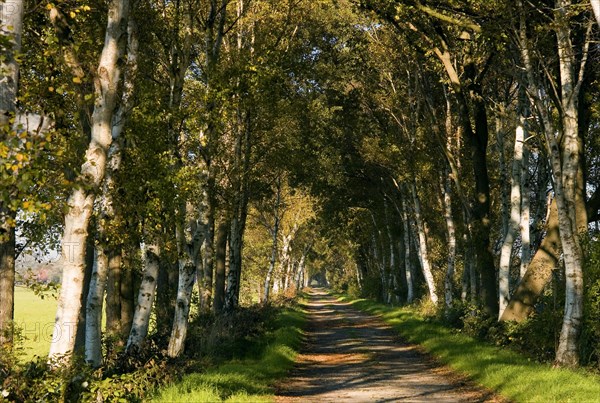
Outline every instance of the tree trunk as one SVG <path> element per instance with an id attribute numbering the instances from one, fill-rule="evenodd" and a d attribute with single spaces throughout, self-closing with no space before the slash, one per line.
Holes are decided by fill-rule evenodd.
<path id="1" fill-rule="evenodd" d="M 454 220 L 452 210 L 452 194 L 450 173 L 447 171 L 445 181 L 441 184 L 441 188 L 443 196 L 444 212 L 446 224 L 448 247 L 448 260 L 444 284 L 445 304 L 447 308 L 451 308 L 453 303 L 453 285 L 455 268 L 456 252 L 456 234 Z"/>
<path id="2" fill-rule="evenodd" d="M 102 357 L 101 339 L 102 311 L 104 294 L 108 272 L 108 257 L 106 251 L 103 246 L 98 245 L 96 249 L 96 260 L 92 272 L 86 304 L 85 339 L 85 361 L 93 367 L 97 368 L 101 365 Z"/>
<path id="3" fill-rule="evenodd" d="M 413 268 L 412 267 L 411 257 L 410 234 L 410 226 L 409 222 L 408 213 L 407 201 L 403 201 L 402 204 L 402 215 L 401 213 L 403 228 L 403 245 L 405 252 L 405 273 L 407 285 L 407 293 L 406 302 L 410 304 L 414 298 Z"/>
<path id="4" fill-rule="evenodd" d="M 177 292 L 177 298 L 173 323 L 167 354 L 171 357 L 178 357 L 183 351 L 187 334 L 189 312 L 192 291 L 197 272 L 199 255 L 206 231 L 206 223 L 201 221 L 206 211 L 200 212 L 200 219 L 198 219 L 196 211 L 190 202 L 186 202 L 184 206 L 181 206 L 181 213 L 184 223 L 177 225 L 178 263 L 179 278 Z"/>
<path id="5" fill-rule="evenodd" d="M 522 125 L 518 125 L 516 129 L 511 176 L 510 207 L 510 215 L 507 229 L 501 250 L 499 270 L 499 311 L 498 318 L 501 318 L 504 311 L 510 299 L 510 274 L 511 260 L 514 243 L 518 233 L 521 216 L 521 173 L 523 161 L 524 129 Z"/>
<path id="6" fill-rule="evenodd" d="M 121 254 L 122 266 L 120 289 L 120 293 L 121 311 L 120 315 L 121 325 L 121 339 L 126 342 L 130 334 L 134 318 L 135 310 L 134 274 L 131 260 L 130 251 L 124 249 Z"/>
<path id="7" fill-rule="evenodd" d="M 391 304 L 392 302 L 392 296 L 396 295 L 396 283 L 395 279 L 396 271 L 396 259 L 394 247 L 394 241 L 390 225 L 390 221 L 389 217 L 387 200 L 384 197 L 384 204 L 385 222 L 386 232 L 389 244 L 389 268 L 387 282 L 388 294 L 386 303 Z"/>
<path id="8" fill-rule="evenodd" d="M 236 186 L 238 190 L 233 205 L 233 214 L 231 222 L 229 241 L 229 270 L 227 278 L 227 282 L 224 307 L 225 311 L 231 311 L 237 308 L 239 301 L 239 290 L 241 277 L 243 240 L 248 211 L 249 189 L 249 175 L 252 145 L 251 144 L 251 133 L 248 116 L 243 136 L 239 135 L 236 144 L 235 157 L 235 165 L 239 182 Z"/>
<path id="9" fill-rule="evenodd" d="M 434 51 L 444 66 L 457 98 L 462 129 L 469 142 L 473 164 L 473 173 L 475 181 L 474 198 L 474 203 L 469 214 L 475 258 L 476 270 L 481 277 L 480 297 L 485 313 L 490 316 L 495 316 L 498 311 L 496 276 L 493 256 L 490 243 L 491 220 L 490 213 L 490 187 L 487 162 L 487 151 L 489 136 L 485 98 L 481 84 L 484 74 L 478 74 L 475 62 L 469 57 L 465 58 L 464 71 L 464 83 L 455 68 L 454 61 L 444 37 L 440 37 L 442 49 L 436 47 Z M 474 129 L 471 122 L 475 122 Z"/>
<path id="10" fill-rule="evenodd" d="M 521 248 L 521 260 L 519 274 L 519 280 L 525 275 L 528 266 L 531 260 L 530 222 L 530 213 L 529 190 L 528 182 L 529 172 L 529 152 L 527 147 L 524 147 L 523 154 L 523 160 L 521 176 L 521 209 L 520 226 Z"/>
<path id="11" fill-rule="evenodd" d="M 105 310 L 106 320 L 106 332 L 108 336 L 121 342 L 122 327 L 121 316 L 121 297 L 120 293 L 122 277 L 122 272 L 121 249 L 110 251 L 108 259 L 108 274 L 106 288 L 106 306 Z"/>
<path id="12" fill-rule="evenodd" d="M 6 225 L 7 221 L 4 221 L 0 233 L 1 240 L 0 243 L 0 329 L 0 348 L 5 347 L 9 348 L 12 346 L 13 336 L 14 304 L 15 265 L 15 233 L 13 225 Z"/>
<path id="13" fill-rule="evenodd" d="M 224 221 L 220 223 L 217 231 L 215 263 L 215 284 L 213 308 L 214 314 L 219 314 L 223 309 L 224 301 L 226 266 L 227 239 L 228 237 L 228 223 Z"/>
<path id="14" fill-rule="evenodd" d="M 565 304 L 563 322 L 555 361 L 558 366 L 574 367 L 579 365 L 579 354 L 577 340 L 579 336 L 583 311 L 583 250 L 580 243 L 580 233 L 587 232 L 587 212 L 585 206 L 585 185 L 583 181 L 581 156 L 584 152 L 579 133 L 578 119 L 579 111 L 578 99 L 585 69 L 589 42 L 584 43 L 582 59 L 579 66 L 576 66 L 575 52 L 571 39 L 570 21 L 568 15 L 572 4 L 570 0 L 557 0 L 555 19 L 558 23 L 556 31 L 558 47 L 562 117 L 562 141 L 559 147 L 556 141 L 555 133 L 546 132 L 546 139 L 549 146 L 558 214 L 559 228 L 565 267 Z"/>
<path id="15" fill-rule="evenodd" d="M 421 207 L 420 200 L 417 193 L 415 184 L 411 183 L 409 186 L 409 190 L 411 194 L 414 208 L 414 214 L 418 235 L 419 255 L 423 272 L 429 292 L 430 300 L 436 305 L 438 301 L 438 297 L 437 295 L 429 258 L 429 254 L 426 237 L 425 228 L 421 213 Z"/>
<path id="16" fill-rule="evenodd" d="M 212 296 L 214 265 L 215 260 L 214 241 L 215 233 L 214 228 L 215 224 L 214 215 L 214 202 L 209 202 L 209 212 L 207 215 L 207 227 L 205 232 L 205 236 L 203 250 L 203 263 L 202 268 L 203 272 L 201 288 L 201 310 L 205 312 L 210 311 L 212 303 L 213 295 Z"/>
<path id="17" fill-rule="evenodd" d="M 552 277 L 552 272 L 556 266 L 558 261 L 560 246 L 560 242 L 556 202 L 554 199 L 550 206 L 548 218 L 546 225 L 546 235 L 543 239 L 541 245 L 531 261 L 525 274 L 521 280 L 510 301 L 500 318 L 501 321 L 515 321 L 520 322 L 526 319 L 533 310 L 536 302 L 546 285 Z"/>
<path id="18" fill-rule="evenodd" d="M 89 290 L 92 275 L 95 265 L 95 242 L 93 236 L 88 236 L 86 244 L 85 267 L 82 290 Z M 76 328 L 75 329 L 75 341 L 74 354 L 83 357 L 85 356 L 85 346 L 86 324 L 86 309 L 82 309 L 81 308 L 79 315 L 79 320 Z M 87 302 L 88 292 L 82 292 L 81 296 L 80 305 L 83 308 L 87 307 Z"/>
<path id="19" fill-rule="evenodd" d="M 11 128 L 11 119 L 15 118 L 16 112 L 16 101 L 18 89 L 19 65 L 15 56 L 20 52 L 23 22 L 24 0 L 13 0 L 0 3 L 0 28 L 2 36 L 9 42 L 3 52 L 3 57 L 0 62 L 0 70 L 2 79 L 0 81 L 0 141 L 4 141 Z M 0 202 L 0 332 L 0 347 L 12 347 L 13 335 L 14 305 L 15 261 L 15 238 L 16 212 L 11 210 L 11 208 Z"/>
<path id="20" fill-rule="evenodd" d="M 160 260 L 157 287 L 157 293 L 155 306 L 157 327 L 157 333 L 163 338 L 167 339 L 173 326 L 173 319 L 175 314 L 175 310 L 177 294 L 179 272 L 176 265 L 168 259 L 168 257 L 163 255 Z"/>
<path id="21" fill-rule="evenodd" d="M 242 238 L 242 233 L 241 224 L 239 218 L 234 216 L 231 223 L 231 230 L 229 240 L 229 270 L 227 278 L 227 285 L 225 295 L 225 302 L 224 306 L 226 311 L 231 311 L 237 308 L 239 301 L 239 280 L 241 272 L 241 260 Z"/>
<path id="22" fill-rule="evenodd" d="M 275 269 L 278 251 L 278 242 L 280 218 L 279 212 L 281 201 L 281 176 L 279 176 L 277 180 L 277 190 L 274 211 L 274 223 L 271 231 L 272 239 L 271 256 L 268 269 L 265 280 L 264 287 L 263 303 L 268 303 L 272 277 Z"/>
<path id="23" fill-rule="evenodd" d="M 168 357 L 178 357 L 183 351 L 187 334 L 191 295 L 196 271 L 196 267 L 190 259 L 180 259 L 179 266 L 179 279 L 176 308 L 171 335 L 167 351 Z"/>
<path id="24" fill-rule="evenodd" d="M 592 5 L 594 15 L 599 26 L 600 24 L 600 0 L 590 0 Z"/>
<path id="25" fill-rule="evenodd" d="M 523 133 L 524 140 L 522 156 L 521 173 L 520 179 L 521 181 L 521 209 L 520 226 L 521 248 L 521 258 L 519 274 L 519 281 L 525 274 L 531 259 L 530 224 L 530 216 L 529 173 L 529 163 L 530 157 L 529 148 L 527 145 L 529 131 L 528 128 L 528 120 L 530 113 L 525 89 L 521 84 L 519 87 L 519 125 L 523 128 L 524 134 Z"/>
<path id="26" fill-rule="evenodd" d="M 127 351 L 134 351 L 141 347 L 147 335 L 149 326 L 150 316 L 155 297 L 160 261 L 160 248 L 157 241 L 153 242 L 145 246 L 143 252 L 144 271 L 138 294 L 138 299 L 126 348 Z"/>
<path id="27" fill-rule="evenodd" d="M 96 101 L 92 118 L 91 140 L 86 152 L 85 161 L 81 168 L 80 184 L 69 197 L 62 240 L 61 264 L 63 268 L 62 284 L 59 298 L 54 331 L 49 354 L 50 359 L 66 359 L 73 352 L 75 341 L 74 332 L 69 330 L 77 326 L 81 303 L 86 242 L 88 233 L 88 226 L 94 204 L 95 194 L 103 179 L 106 167 L 107 152 L 112 141 L 112 120 L 117 98 L 117 91 L 120 73 L 118 62 L 123 56 L 122 40 L 129 10 L 129 0 L 114 0 L 109 4 L 108 20 L 104 45 L 98 66 L 95 92 Z"/>

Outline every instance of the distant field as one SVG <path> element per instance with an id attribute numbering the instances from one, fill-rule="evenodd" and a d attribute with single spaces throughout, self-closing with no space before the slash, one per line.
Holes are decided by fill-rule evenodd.
<path id="1" fill-rule="evenodd" d="M 25 339 L 23 340 L 24 354 L 24 360 L 28 360 L 36 356 L 43 356 L 48 354 L 52 333 L 57 303 L 56 299 L 49 295 L 45 296 L 44 299 L 34 294 L 33 290 L 23 287 L 15 287 L 15 321 Z"/>

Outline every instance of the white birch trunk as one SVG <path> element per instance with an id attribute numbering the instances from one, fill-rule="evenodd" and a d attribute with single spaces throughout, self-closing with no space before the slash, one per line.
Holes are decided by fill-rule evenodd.
<path id="1" fill-rule="evenodd" d="M 407 296 L 406 300 L 409 304 L 413 302 L 414 296 L 414 285 L 413 280 L 411 259 L 410 234 L 410 226 L 408 216 L 407 207 L 407 203 L 405 200 L 402 204 L 402 215 L 401 213 L 403 228 L 403 245 L 405 252 L 405 273 L 407 285 Z"/>
<path id="2" fill-rule="evenodd" d="M 529 181 L 529 152 L 528 147 L 524 144 L 523 153 L 523 159 L 521 169 L 521 209 L 520 226 L 521 248 L 521 260 L 519 274 L 519 279 L 523 279 L 531 260 L 530 222 L 530 205 L 528 179 Z M 526 128 L 525 118 L 522 117 L 523 122 L 522 123 L 523 127 Z M 527 129 L 523 137 L 527 138 Z"/>
<path id="3" fill-rule="evenodd" d="M 560 98 L 557 106 L 560 111 L 561 124 L 556 128 L 553 119 L 548 113 L 545 102 L 539 98 L 542 88 L 530 59 L 525 13 L 521 11 L 520 22 L 521 55 L 530 87 L 529 93 L 540 116 L 544 130 L 551 166 L 561 242 L 565 269 L 565 306 L 562 327 L 555 362 L 559 366 L 577 366 L 579 359 L 577 344 L 582 315 L 583 301 L 583 273 L 582 269 L 583 253 L 579 240 L 579 231 L 585 231 L 587 224 L 583 178 L 579 176 L 582 168 L 580 159 L 581 147 L 578 130 L 578 100 L 587 61 L 592 25 L 588 25 L 582 48 L 576 50 L 583 56 L 577 60 L 571 39 L 571 23 L 569 11 L 573 5 L 570 0 L 556 0 L 554 12 L 554 30 L 556 35 L 559 67 L 559 78 Z M 523 4 L 519 0 L 518 5 L 523 11 Z M 559 145 L 557 134 L 561 136 Z"/>
<path id="4" fill-rule="evenodd" d="M 274 223 L 272 231 L 272 245 L 271 256 L 267 273 L 265 280 L 264 287 L 263 303 L 268 303 L 271 285 L 272 278 L 275 268 L 277 258 L 278 248 L 278 240 L 280 220 L 279 212 L 280 208 L 281 200 L 281 177 L 278 177 L 277 182 L 277 186 L 276 201 L 274 211 Z"/>
<path id="5" fill-rule="evenodd" d="M 288 277 L 290 269 L 291 257 L 291 243 L 293 235 L 291 234 L 286 234 L 283 238 L 282 243 L 281 260 L 280 258 L 279 272 L 281 276 L 281 290 L 283 291 L 287 290 L 288 286 Z"/>
<path id="6" fill-rule="evenodd" d="M 448 244 L 448 257 L 447 268 L 444 283 L 444 287 L 445 303 L 447 308 L 451 307 L 453 303 L 453 284 L 455 268 L 456 250 L 456 233 L 452 211 L 452 206 L 451 181 L 450 174 L 448 171 L 445 180 L 441 185 L 441 188 L 443 196 L 444 212 L 446 224 Z"/>
<path id="7" fill-rule="evenodd" d="M 511 259 L 514 242 L 518 233 L 521 219 L 521 173 L 523 161 L 524 129 L 520 123 L 516 128 L 511 176 L 510 207 L 510 213 L 507 230 L 502 246 L 501 250 L 499 270 L 499 313 L 498 318 L 501 317 L 510 299 L 510 273 Z"/>
<path id="8" fill-rule="evenodd" d="M 172 330 L 167 351 L 168 357 L 178 357 L 183 351 L 187 334 L 191 295 L 195 278 L 196 268 L 191 259 L 185 258 L 179 260 L 179 278 L 176 307 Z"/>
<path id="9" fill-rule="evenodd" d="M 125 30 L 129 9 L 129 0 L 114 0 L 109 4 L 108 19 L 105 40 L 98 67 L 95 88 L 96 101 L 92 117 L 91 140 L 85 155 L 85 161 L 81 168 L 80 186 L 74 190 L 69 198 L 62 240 L 61 264 L 63 269 L 63 275 L 49 357 L 51 361 L 68 359 L 73 352 L 75 341 L 75 333 L 81 308 L 81 296 L 83 292 L 83 279 L 85 260 L 85 249 L 88 233 L 88 226 L 96 194 L 86 188 L 98 189 L 104 177 L 106 166 L 107 152 L 112 141 L 112 120 L 117 98 L 117 90 L 120 73 L 118 61 L 122 56 L 124 48 L 120 42 Z"/>
<path id="10" fill-rule="evenodd" d="M 142 248 L 142 257 L 144 266 L 144 270 L 141 284 L 138 292 L 138 296 L 131 328 L 125 350 L 130 351 L 141 348 L 148 332 L 150 318 L 152 307 L 154 303 L 160 263 L 160 248 L 157 240 L 151 243 L 146 245 Z"/>
<path id="11" fill-rule="evenodd" d="M 187 335 L 188 321 L 191 297 L 192 292 L 197 270 L 197 262 L 199 258 L 200 249 L 204 240 L 205 230 L 204 225 L 201 225 L 200 220 L 194 219 L 197 214 L 191 203 L 187 202 L 184 209 L 185 228 L 178 224 L 177 232 L 179 275 L 178 289 L 172 330 L 167 351 L 168 356 L 173 357 L 177 357 L 183 352 Z M 200 217 L 204 217 L 201 211 Z"/>
<path id="12" fill-rule="evenodd" d="M 100 367 L 102 359 L 101 339 L 102 341 L 101 323 L 105 291 L 109 268 L 109 261 L 106 244 L 106 223 L 110 223 L 115 217 L 115 211 L 112 194 L 115 186 L 115 175 L 121 166 L 121 156 L 122 150 L 120 139 L 126 121 L 133 106 L 134 86 L 134 81 L 137 71 L 137 54 L 138 50 L 137 27 L 133 18 L 129 18 L 128 24 L 127 68 L 124 74 L 124 80 L 122 100 L 117 111 L 113 117 L 112 132 L 112 142 L 108 154 L 108 162 L 99 205 L 98 244 L 96 248 L 96 264 L 93 269 L 86 303 L 85 354 L 85 360 L 94 367 Z"/>
<path id="13" fill-rule="evenodd" d="M 95 264 L 92 270 L 87 299 L 85 327 L 85 361 L 94 367 L 100 367 L 102 360 L 101 337 L 101 323 L 104 292 L 106 285 L 106 281 L 108 273 L 108 256 L 103 246 L 99 245 L 96 250 Z"/>
<path id="14" fill-rule="evenodd" d="M 600 0 L 590 0 L 593 10 L 594 15 L 599 26 L 600 24 Z"/>
<path id="15" fill-rule="evenodd" d="M 418 239 L 419 255 L 423 272 L 429 292 L 430 300 L 436 305 L 438 301 L 438 297 L 435 289 L 435 285 L 430 263 L 424 223 L 421 214 L 421 206 L 419 198 L 417 194 L 415 183 L 411 183 L 409 187 L 412 197 L 415 219 L 418 235 Z"/>

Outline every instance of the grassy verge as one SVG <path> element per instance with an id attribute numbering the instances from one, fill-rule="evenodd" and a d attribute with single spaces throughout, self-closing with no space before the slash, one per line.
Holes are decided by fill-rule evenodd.
<path id="1" fill-rule="evenodd" d="M 153 401 L 160 402 L 216 402 L 221 401 L 252 402 L 273 401 L 273 386 L 276 381 L 282 378 L 293 365 L 297 351 L 302 340 L 302 329 L 305 322 L 305 315 L 299 308 L 283 310 L 275 320 L 274 330 L 267 335 L 269 342 L 259 358 L 248 358 L 231 361 L 209 369 L 205 372 L 187 374 L 179 381 L 161 390 Z"/>
<path id="2" fill-rule="evenodd" d="M 600 400 L 600 377 L 583 370 L 554 369 L 550 365 L 533 362 L 515 352 L 490 345 L 467 336 L 433 321 L 421 317 L 414 309 L 389 307 L 366 300 L 352 300 L 343 298 L 358 309 L 381 316 L 383 320 L 392 326 L 408 341 L 420 345 L 439 360 L 484 386 L 510 399 L 521 402 L 595 402 Z"/>

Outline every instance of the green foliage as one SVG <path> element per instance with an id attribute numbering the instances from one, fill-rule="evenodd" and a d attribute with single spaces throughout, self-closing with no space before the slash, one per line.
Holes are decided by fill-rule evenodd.
<path id="1" fill-rule="evenodd" d="M 239 356 L 235 359 L 209 369 L 204 372 L 196 372 L 186 375 L 180 380 L 161 390 L 155 401 L 164 402 L 182 402 L 186 401 L 203 402 L 228 401 L 247 401 L 251 402 L 272 401 L 273 383 L 284 376 L 293 364 L 296 353 L 302 340 L 302 328 L 305 323 L 304 313 L 299 308 L 288 308 L 270 317 L 267 327 L 270 329 L 262 336 L 260 355 L 255 355 L 255 347 L 249 347 L 250 357 Z"/>

